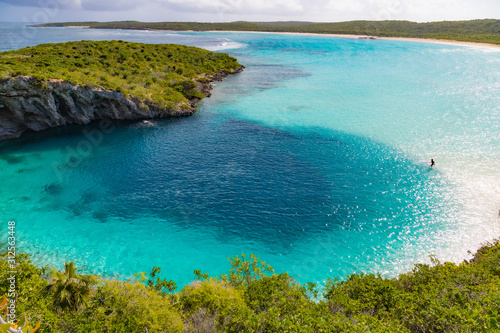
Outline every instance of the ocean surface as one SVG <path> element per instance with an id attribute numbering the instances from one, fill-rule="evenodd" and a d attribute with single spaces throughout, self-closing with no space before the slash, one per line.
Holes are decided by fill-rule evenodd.
<path id="1" fill-rule="evenodd" d="M 31 254 L 35 263 L 63 267 L 64 261 L 73 260 L 84 272 L 127 278 L 140 271 L 149 272 L 153 266 L 160 266 L 164 276 L 182 286 L 193 280 L 195 268 L 214 276 L 229 271 L 228 257 L 253 252 L 280 272 L 288 272 L 300 282 L 313 282 L 323 285 L 325 278 L 341 278 L 352 273 L 377 272 L 389 278 L 411 269 L 417 262 L 428 262 L 431 254 L 443 261 L 462 262 L 483 243 L 500 236 L 500 51 L 487 48 L 391 40 L 371 40 L 282 34 L 165 32 L 71 28 L 26 28 L 19 24 L 1 24 L 0 29 L 0 51 L 50 42 L 117 39 L 150 43 L 178 43 L 229 53 L 246 67 L 245 71 L 214 85 L 213 95 L 202 102 L 196 115 L 188 118 L 114 123 L 108 132 L 99 131 L 99 123 L 53 129 L 0 143 L 0 203 L 1 247 L 6 242 L 8 221 L 16 221 L 17 251 Z M 436 162 L 435 168 L 428 166 L 431 158 Z"/>

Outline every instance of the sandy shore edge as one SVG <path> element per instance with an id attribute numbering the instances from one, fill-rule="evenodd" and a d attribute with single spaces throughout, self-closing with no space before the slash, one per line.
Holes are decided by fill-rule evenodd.
<path id="1" fill-rule="evenodd" d="M 385 40 L 397 40 L 409 42 L 435 43 L 440 44 L 449 44 L 463 46 L 485 47 L 500 50 L 500 44 L 495 44 L 475 42 L 467 42 L 451 39 L 416 38 L 404 37 L 383 37 L 364 35 L 331 34 L 324 34 L 309 32 L 284 32 L 262 31 L 250 31 L 228 30 L 206 30 L 197 32 L 219 32 L 223 33 L 226 32 L 241 33 L 264 34 L 290 35 L 307 36 L 321 36 L 342 38 L 365 39 L 378 40 L 376 39 Z M 195 32 L 194 30 L 174 30 L 152 29 L 145 29 L 148 30 L 154 31 Z M 77 28 L 93 28 L 89 26 L 70 26 Z M 144 30 L 142 29 L 130 29 L 133 30 Z"/>
<path id="2" fill-rule="evenodd" d="M 366 35 L 338 34 L 305 33 L 295 32 L 278 32 L 256 31 L 242 31 L 209 30 L 205 31 L 196 31 L 199 32 L 207 32 L 230 33 L 247 33 L 270 34 L 300 35 L 311 36 L 320 36 L 342 38 L 362 39 L 379 40 L 392 40 L 403 41 L 420 42 L 431 43 L 448 44 L 460 46 L 465 46 L 487 48 L 498 50 L 500 50 L 500 44 L 494 44 L 478 42 L 472 42 L 443 39 L 421 38 L 397 37 L 382 37 Z M 144 29 L 146 30 L 155 31 L 165 31 L 182 32 L 185 30 L 181 30 L 146 29 Z M 87 28 L 93 28 L 89 26 L 72 26 L 70 27 Z M 192 30 L 187 30 L 184 32 L 196 32 Z M 130 29 L 133 30 L 145 30 L 143 29 Z"/>
<path id="3" fill-rule="evenodd" d="M 205 32 L 236 33 L 249 33 L 272 34 L 298 35 L 313 36 L 320 36 L 342 38 L 362 39 L 379 40 L 391 40 L 404 41 L 421 42 L 430 43 L 449 44 L 461 46 L 483 47 L 495 49 L 500 51 L 500 44 L 494 44 L 475 42 L 458 41 L 454 40 L 442 39 L 420 38 L 394 37 L 381 37 L 365 35 L 337 34 L 306 33 L 282 32 L 274 32 L 252 31 L 231 31 L 211 30 Z"/>

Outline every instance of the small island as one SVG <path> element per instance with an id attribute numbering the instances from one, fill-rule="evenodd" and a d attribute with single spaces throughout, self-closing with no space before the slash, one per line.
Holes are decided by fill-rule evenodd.
<path id="1" fill-rule="evenodd" d="M 236 59 L 225 54 L 212 52 L 198 48 L 171 44 L 146 44 L 121 41 L 80 41 L 42 45 L 0 53 L 0 139 L 19 137 L 23 132 L 31 130 L 37 131 L 52 127 L 70 124 L 86 124 L 94 120 L 103 119 L 133 120 L 192 115 L 199 100 L 210 95 L 211 83 L 222 79 L 231 74 L 241 72 L 244 67 L 239 64 Z"/>

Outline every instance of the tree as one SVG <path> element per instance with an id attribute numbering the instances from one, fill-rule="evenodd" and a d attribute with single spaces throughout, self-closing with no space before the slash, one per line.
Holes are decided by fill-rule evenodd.
<path id="1" fill-rule="evenodd" d="M 266 276 L 266 272 L 274 273 L 274 269 L 264 261 L 260 261 L 256 255 L 252 254 L 250 256 L 250 260 L 247 260 L 245 254 L 241 254 L 241 259 L 237 256 L 228 259 L 230 262 L 232 267 L 231 267 L 229 275 L 229 279 L 232 284 L 237 287 L 242 286 L 249 286 L 251 282 Z"/>
<path id="2" fill-rule="evenodd" d="M 150 289 L 158 291 L 161 295 L 165 296 L 167 292 L 164 290 L 166 289 L 170 292 L 174 291 L 177 287 L 175 282 L 171 280 L 167 281 L 167 279 L 160 279 L 160 278 L 156 276 L 161 274 L 161 268 L 159 267 L 153 267 L 151 272 L 150 274 L 150 278 L 147 282 L 148 286 Z"/>
<path id="3" fill-rule="evenodd" d="M 138 272 L 135 276 L 139 282 L 146 283 L 147 287 L 151 290 L 157 291 L 160 295 L 165 296 L 169 292 L 173 292 L 177 287 L 175 282 L 171 280 L 164 279 L 160 279 L 159 275 L 161 275 L 161 267 L 152 267 L 152 270 L 150 274 L 150 278 L 148 280 L 145 272 Z"/>
<path id="4" fill-rule="evenodd" d="M 91 292 L 91 286 L 95 284 L 97 281 L 95 277 L 91 275 L 81 275 L 76 273 L 79 268 L 75 267 L 74 262 L 65 263 L 64 272 L 60 272 L 51 266 L 50 269 L 49 276 L 51 280 L 46 288 L 46 294 L 52 296 L 53 300 L 53 306 L 57 309 L 74 311 L 80 309 L 82 305 L 86 304 L 86 300 Z"/>

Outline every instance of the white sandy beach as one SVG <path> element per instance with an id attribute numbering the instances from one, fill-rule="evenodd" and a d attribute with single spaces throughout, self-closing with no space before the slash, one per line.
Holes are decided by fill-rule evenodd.
<path id="1" fill-rule="evenodd" d="M 332 34 L 310 33 L 281 32 L 248 31 L 230 31 L 212 30 L 211 30 L 205 32 L 209 32 L 232 33 L 248 33 L 271 34 L 303 35 L 320 36 L 343 38 L 363 39 L 380 40 L 393 40 L 408 41 L 432 43 L 451 44 L 463 46 L 482 47 L 490 48 L 500 50 L 500 44 L 495 44 L 475 42 L 471 42 L 452 40 L 442 39 L 420 38 L 394 37 L 383 37 L 364 35 L 340 34 Z M 178 30 L 177 30 L 150 29 L 148 30 L 155 31 L 166 31 L 183 32 Z M 90 26 L 74 26 L 72 27 L 86 28 L 90 28 Z M 192 30 L 187 30 L 187 32 L 195 32 Z"/>
<path id="2" fill-rule="evenodd" d="M 380 40 L 394 40 L 407 41 L 420 42 L 433 43 L 450 44 L 463 46 L 482 47 L 492 48 L 500 51 L 500 44 L 496 44 L 473 42 L 460 41 L 443 39 L 419 38 L 393 37 L 381 37 L 365 35 L 339 34 L 331 34 L 309 33 L 280 32 L 273 32 L 251 31 L 223 31 L 213 30 L 208 32 L 213 32 L 236 33 L 250 33 L 273 34 L 302 35 L 321 36 L 343 38 L 363 39 Z"/>

